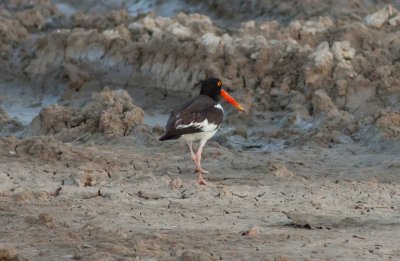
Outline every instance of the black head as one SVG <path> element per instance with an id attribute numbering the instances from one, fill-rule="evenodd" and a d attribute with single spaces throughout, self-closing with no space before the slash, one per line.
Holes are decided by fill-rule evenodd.
<path id="1" fill-rule="evenodd" d="M 216 101 L 219 102 L 221 90 L 222 88 L 222 81 L 216 78 L 209 78 L 205 80 L 202 83 L 200 94 L 202 95 L 206 95 L 210 97 Z"/>

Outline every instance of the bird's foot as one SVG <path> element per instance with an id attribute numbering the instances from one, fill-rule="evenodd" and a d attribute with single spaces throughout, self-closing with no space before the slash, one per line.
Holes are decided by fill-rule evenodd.
<path id="1" fill-rule="evenodd" d="M 198 184 L 201 185 L 207 185 L 208 183 L 200 174 L 197 179 Z"/>
<path id="2" fill-rule="evenodd" d="M 209 174 L 209 171 L 205 170 L 201 168 L 200 169 L 196 169 L 195 172 L 195 173 L 208 174 Z"/>
<path id="3" fill-rule="evenodd" d="M 209 171 L 205 170 L 201 168 L 200 170 L 202 174 L 209 174 Z"/>

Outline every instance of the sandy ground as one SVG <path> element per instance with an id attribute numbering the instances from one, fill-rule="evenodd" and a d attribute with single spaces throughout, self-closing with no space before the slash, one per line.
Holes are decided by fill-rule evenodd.
<path id="1" fill-rule="evenodd" d="M 399 185 L 396 181 L 400 168 L 397 154 L 378 154 L 366 152 L 360 145 L 343 146 L 327 149 L 304 147 L 271 153 L 232 152 L 212 141 L 207 148 L 203 166 L 210 170 L 208 187 L 196 185 L 193 165 L 183 145 L 175 144 L 136 149 L 130 144 L 131 137 L 127 137 L 113 145 L 93 146 L 71 146 L 48 140 L 56 149 L 48 161 L 19 152 L 19 146 L 1 158 L 1 245 L 7 249 L 14 249 L 18 254 L 31 260 L 62 260 L 66 259 L 101 260 L 131 259 L 148 260 L 221 260 L 319 260 L 323 259 L 336 260 L 395 260 L 399 257 L 398 230 L 400 223 L 400 202 Z M 245 235 L 251 229 L 255 235 Z"/>
<path id="2" fill-rule="evenodd" d="M 234 1 L 171 1 L 41 1 L 6 0 L 0 7 L 0 260 L 365 260 L 400 260 L 400 48 L 400 4 L 396 1 L 348 1 L 336 4 L 325 1 Z M 196 184 L 193 164 L 185 144 L 178 142 L 158 142 L 168 113 L 178 103 L 198 92 L 192 85 L 208 76 L 221 77 L 233 95 L 249 110 L 240 114 L 224 104 L 227 114 L 221 130 L 205 147 L 202 166 L 209 171 L 207 187 Z"/>

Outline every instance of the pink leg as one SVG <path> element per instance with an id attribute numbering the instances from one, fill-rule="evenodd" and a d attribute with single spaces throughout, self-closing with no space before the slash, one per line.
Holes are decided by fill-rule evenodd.
<path id="1" fill-rule="evenodd" d="M 197 155 L 193 152 L 192 145 L 192 141 L 191 141 L 187 143 L 190 150 L 191 157 L 194 162 L 196 166 L 196 172 L 199 168 L 197 159 Z"/>
<path id="2" fill-rule="evenodd" d="M 187 143 L 189 144 L 188 145 L 190 150 L 190 156 L 191 156 L 193 161 L 196 166 L 196 171 L 198 174 L 197 178 L 197 182 L 201 185 L 207 185 L 207 181 L 205 181 L 202 175 L 202 170 L 200 164 L 200 160 L 199 162 L 197 154 L 198 153 L 194 154 L 192 146 L 192 142 L 191 141 Z M 200 152 L 201 154 L 201 151 Z M 200 156 L 201 158 L 201 155 Z"/>
<path id="3" fill-rule="evenodd" d="M 201 168 L 201 160 L 202 156 L 201 158 L 203 148 L 207 141 L 208 140 L 201 140 L 200 143 L 200 145 L 197 152 L 196 153 L 197 162 L 198 170 L 203 174 L 205 174 L 210 173 L 208 171 Z"/>

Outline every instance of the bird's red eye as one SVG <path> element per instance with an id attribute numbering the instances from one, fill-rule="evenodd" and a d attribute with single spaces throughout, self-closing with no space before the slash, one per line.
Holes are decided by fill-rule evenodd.
<path id="1" fill-rule="evenodd" d="M 220 81 L 218 81 L 217 84 L 218 87 L 221 87 L 222 86 L 222 82 Z"/>

